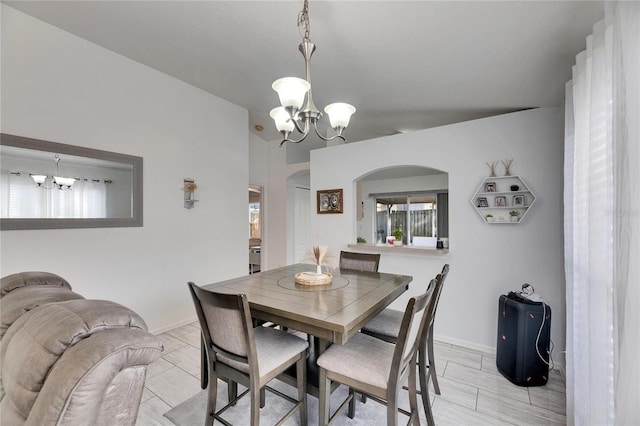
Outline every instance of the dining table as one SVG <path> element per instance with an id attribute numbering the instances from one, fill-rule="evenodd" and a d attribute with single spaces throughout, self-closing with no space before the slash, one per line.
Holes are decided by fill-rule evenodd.
<path id="1" fill-rule="evenodd" d="M 344 344 L 370 320 L 407 290 L 413 277 L 399 274 L 336 269 L 331 271 L 331 283 L 322 285 L 303 285 L 296 282 L 296 274 L 306 272 L 316 272 L 316 264 L 295 264 L 202 286 L 206 289 L 223 293 L 246 294 L 250 307 L 252 317 L 263 322 L 270 322 L 286 329 L 306 333 L 311 343 L 308 362 L 308 389 L 311 394 L 317 396 L 318 382 L 316 359 L 330 344 Z M 202 387 L 206 388 L 208 379 L 206 353 L 202 350 Z"/>

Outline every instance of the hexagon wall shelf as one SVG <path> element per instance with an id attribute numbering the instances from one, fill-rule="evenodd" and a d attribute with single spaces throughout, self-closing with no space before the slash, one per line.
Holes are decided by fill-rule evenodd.
<path id="1" fill-rule="evenodd" d="M 536 200 L 536 196 L 519 176 L 502 176 L 498 177 L 486 177 L 482 181 L 471 200 L 473 206 L 485 223 L 498 224 L 516 224 L 522 221 Z"/>

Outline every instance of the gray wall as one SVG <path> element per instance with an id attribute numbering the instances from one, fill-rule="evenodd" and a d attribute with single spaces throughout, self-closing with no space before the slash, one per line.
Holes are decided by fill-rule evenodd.
<path id="1" fill-rule="evenodd" d="M 1 235 L 1 275 L 28 270 L 52 271 L 68 279 L 75 290 L 89 298 L 110 299 L 134 309 L 143 317 L 152 331 L 159 331 L 196 319 L 186 284 L 190 280 L 202 284 L 246 274 L 248 261 L 247 241 L 248 135 L 246 110 L 147 67 L 2 5 L 2 124 L 1 132 L 141 156 L 144 160 L 144 227 L 130 228 L 51 230 L 35 231 L 3 231 Z M 184 177 L 194 178 L 198 186 L 195 197 L 200 200 L 191 211 L 183 208 L 182 186 Z"/>
<path id="2" fill-rule="evenodd" d="M 449 236 L 451 247 L 449 255 L 414 255 L 383 252 L 380 265 L 380 271 L 412 275 L 415 279 L 409 291 L 394 303 L 394 308 L 403 309 L 409 297 L 423 291 L 428 281 L 447 263 L 451 263 L 451 271 L 443 292 L 436 322 L 436 335 L 445 340 L 487 350 L 495 350 L 499 295 L 518 289 L 526 282 L 531 284 L 553 309 L 552 336 L 558 352 L 565 347 L 565 289 L 563 255 L 563 118 L 561 108 L 543 108 L 343 145 L 312 151 L 310 164 L 312 198 L 319 189 L 344 188 L 344 214 L 320 215 L 312 213 L 311 222 L 312 242 L 326 244 L 337 253 L 355 240 L 358 234 L 356 180 L 374 170 L 395 166 L 409 165 L 430 167 L 449 173 Z M 489 175 L 488 160 L 514 159 L 511 173 L 521 176 L 538 198 L 522 223 L 515 225 L 485 224 L 469 201 L 483 178 Z M 497 174 L 504 173 L 501 165 Z"/>

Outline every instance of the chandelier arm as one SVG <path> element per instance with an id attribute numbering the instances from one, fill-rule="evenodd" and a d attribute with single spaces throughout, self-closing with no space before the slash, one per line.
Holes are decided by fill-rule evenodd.
<path id="1" fill-rule="evenodd" d="M 309 128 L 308 124 L 308 120 L 306 118 L 303 122 L 305 123 L 304 129 L 300 126 L 299 121 L 294 118 L 290 118 L 290 119 L 294 124 L 295 127 L 297 131 L 306 136 L 307 133 L 308 135 L 308 128 Z"/>
<path id="2" fill-rule="evenodd" d="M 342 135 L 341 134 L 337 134 L 331 137 L 326 137 L 321 134 L 318 130 L 317 126 L 317 122 L 314 122 L 314 128 L 316 135 L 325 141 L 329 141 L 339 138 L 346 142 L 346 138 Z"/>
<path id="3" fill-rule="evenodd" d="M 287 142 L 296 144 L 302 142 L 307 136 L 309 132 L 309 131 L 308 127 L 307 129 L 298 140 L 294 140 L 287 137 L 288 138 L 283 139 L 279 146 L 280 147 L 281 147 Z"/>

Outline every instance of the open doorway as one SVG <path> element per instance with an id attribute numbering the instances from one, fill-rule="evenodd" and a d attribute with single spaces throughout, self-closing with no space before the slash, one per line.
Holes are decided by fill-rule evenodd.
<path id="1" fill-rule="evenodd" d="M 293 258 L 293 263 L 301 263 L 310 247 L 310 189 L 307 187 L 295 186 L 294 193 L 294 209 L 293 244 L 294 249 Z"/>
<path id="2" fill-rule="evenodd" d="M 253 185 L 250 185 L 248 193 L 249 215 L 249 273 L 252 274 L 258 272 L 260 272 L 262 260 L 262 234 L 263 230 L 262 209 L 262 187 Z"/>
<path id="3" fill-rule="evenodd" d="M 302 260 L 309 249 L 310 233 L 311 202 L 310 191 L 310 172 L 307 168 L 294 173 L 287 178 L 287 210 L 286 233 L 287 237 L 286 256 L 286 261 L 288 265 L 298 263 Z"/>

